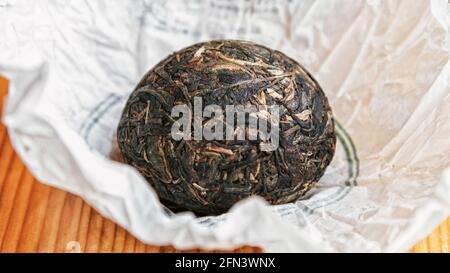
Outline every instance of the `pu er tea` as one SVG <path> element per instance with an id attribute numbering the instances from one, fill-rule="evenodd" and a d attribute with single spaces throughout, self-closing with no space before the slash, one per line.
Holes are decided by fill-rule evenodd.
<path id="1" fill-rule="evenodd" d="M 158 64 L 146 74 L 129 97 L 118 126 L 117 138 L 123 160 L 137 169 L 157 192 L 162 203 L 175 210 L 187 209 L 201 215 L 214 215 L 226 212 L 237 201 L 253 195 L 261 196 L 271 204 L 282 204 L 294 201 L 301 197 L 316 184 L 333 158 L 336 142 L 332 112 L 327 99 L 319 84 L 300 64 L 278 51 L 249 42 L 229 40 L 218 40 L 193 45 L 172 54 Z"/>

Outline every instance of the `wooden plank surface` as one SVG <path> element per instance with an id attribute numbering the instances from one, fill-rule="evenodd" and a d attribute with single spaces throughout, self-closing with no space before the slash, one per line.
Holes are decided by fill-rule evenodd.
<path id="1" fill-rule="evenodd" d="M 103 217 L 80 198 L 60 190 L 39 183 L 26 168 L 13 149 L 4 126 L 0 123 L 0 252 L 132 252 L 175 252 L 179 251 L 170 246 L 158 246 L 146 245 L 136 239 L 128 232 L 111 221 Z M 411 249 L 412 252 L 442 252 L 449 253 L 450 218 L 443 223 L 428 237 L 424 239 Z M 7 89 L 7 81 L 0 77 L 0 111 Z M 233 251 L 236 252 L 260 252 L 258 248 L 245 246 Z M 186 252 L 198 252 L 202 249 L 191 249 Z"/>

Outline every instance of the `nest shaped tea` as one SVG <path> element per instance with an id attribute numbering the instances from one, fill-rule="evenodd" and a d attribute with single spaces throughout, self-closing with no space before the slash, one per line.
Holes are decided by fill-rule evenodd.
<path id="1" fill-rule="evenodd" d="M 174 53 L 159 63 L 145 75 L 127 101 L 118 128 L 117 137 L 122 156 L 125 162 L 137 168 L 157 192 L 162 202 L 172 209 L 186 209 L 201 215 L 213 215 L 225 212 L 238 201 L 252 195 L 259 195 L 272 204 L 281 204 L 294 201 L 303 196 L 322 177 L 334 154 L 336 139 L 332 114 L 328 101 L 320 86 L 300 64 L 278 51 L 249 42 L 229 40 L 218 40 L 193 45 Z M 268 139 L 240 139 L 236 136 L 249 136 L 249 129 L 232 131 L 234 139 L 227 138 L 224 131 L 223 137 L 210 140 L 189 138 L 175 140 L 171 131 L 177 119 L 172 116 L 173 107 L 183 105 L 194 112 L 195 98 L 202 98 L 201 110 L 210 105 L 217 105 L 224 110 L 229 105 L 253 105 L 259 109 L 275 105 L 279 105 L 278 126 L 279 137 L 276 150 L 261 149 L 261 144 Z M 203 117 L 198 124 L 204 126 L 211 119 Z M 183 128 L 194 133 L 194 123 L 191 128 Z M 247 126 L 250 119 L 248 114 L 245 120 Z"/>

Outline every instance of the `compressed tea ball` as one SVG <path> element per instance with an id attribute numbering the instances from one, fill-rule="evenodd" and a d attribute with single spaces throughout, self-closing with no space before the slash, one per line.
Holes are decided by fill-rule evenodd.
<path id="1" fill-rule="evenodd" d="M 213 215 L 223 213 L 239 200 L 254 195 L 260 196 L 272 204 L 280 204 L 292 202 L 303 196 L 323 175 L 334 154 L 336 140 L 332 112 L 327 99 L 319 85 L 307 71 L 295 61 L 278 51 L 249 42 L 229 40 L 218 40 L 193 45 L 172 54 L 158 64 L 146 74 L 129 97 L 118 126 L 117 137 L 123 160 L 138 170 L 158 193 L 160 200 L 170 208 L 190 210 L 200 215 Z M 269 124 L 270 129 L 278 128 L 278 140 L 274 149 L 262 149 L 262 144 L 267 144 L 267 139 L 260 137 L 249 139 L 250 130 L 236 127 L 231 133 L 232 138 L 227 138 L 225 131 L 217 133 L 222 136 L 214 139 L 176 138 L 172 133 L 172 128 L 178 121 L 172 114 L 175 106 L 185 106 L 195 114 L 195 109 L 205 110 L 208 105 L 217 105 L 225 112 L 226 106 L 254 106 L 263 113 L 268 113 L 268 107 L 278 106 L 278 123 Z M 185 133 L 196 132 L 195 124 L 204 127 L 213 116 L 192 119 L 188 126 L 182 126 Z M 245 125 L 249 125 L 250 115 L 246 115 Z M 195 105 L 199 97 L 203 103 Z M 274 116 L 266 119 L 271 121 Z"/>

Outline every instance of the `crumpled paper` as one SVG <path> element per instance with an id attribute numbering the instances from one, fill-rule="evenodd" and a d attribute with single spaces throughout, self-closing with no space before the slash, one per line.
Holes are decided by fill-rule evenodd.
<path id="1" fill-rule="evenodd" d="M 448 216 L 450 209 L 450 171 L 444 171 L 450 166 L 449 7 L 447 1 L 305 1 L 122 1 L 72 1 L 66 0 L 38 1 L 0 0 L 0 74 L 10 79 L 10 88 L 3 117 L 14 147 L 34 175 L 43 182 L 79 195 L 102 214 L 118 223 L 142 241 L 152 244 L 172 244 L 177 247 L 229 248 L 245 244 L 259 246 L 270 252 L 284 251 L 301 252 L 340 251 L 346 252 L 379 251 L 389 252 L 406 251 Z M 328 97 L 337 120 L 338 141 L 336 156 L 318 186 L 303 200 L 287 205 L 269 206 L 258 198 L 250 198 L 235 205 L 229 213 L 216 217 L 197 218 L 191 213 L 172 214 L 162 207 L 155 193 L 135 169 L 111 159 L 116 126 L 127 97 L 145 72 L 170 53 L 196 42 L 220 38 L 251 40 L 282 51 L 302 63 L 318 80 Z"/>

